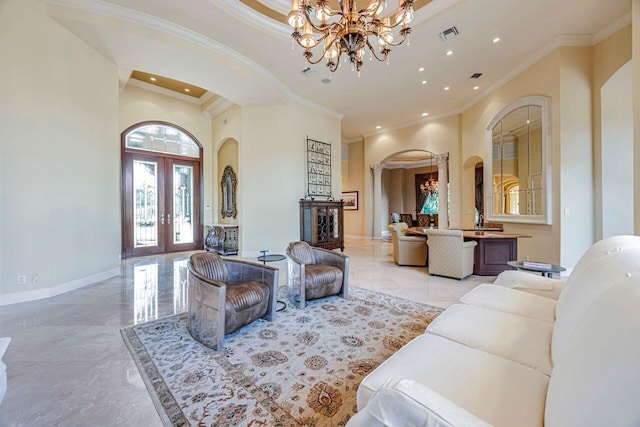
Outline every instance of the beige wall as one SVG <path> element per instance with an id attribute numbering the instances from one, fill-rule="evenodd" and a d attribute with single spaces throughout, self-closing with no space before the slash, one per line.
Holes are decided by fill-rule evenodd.
<path id="1" fill-rule="evenodd" d="M 306 184 L 306 136 L 332 144 L 332 190 L 334 198 L 339 198 L 342 190 L 341 175 L 341 137 L 339 120 L 301 105 L 265 106 L 233 107 L 213 119 L 214 144 L 219 144 L 228 138 L 234 138 L 238 143 L 238 196 L 240 249 L 245 256 L 258 255 L 260 250 L 267 249 L 275 253 L 282 253 L 288 243 L 299 239 L 299 200 L 305 196 Z M 226 117 L 227 125 L 222 124 Z"/>
<path id="2" fill-rule="evenodd" d="M 593 70 L 592 93 L 593 123 L 594 189 L 594 219 L 595 223 L 594 228 L 595 238 L 600 239 L 603 235 L 602 172 L 602 130 L 601 89 L 616 71 L 631 59 L 632 49 L 631 42 L 632 28 L 628 26 L 593 46 Z"/>
<path id="3" fill-rule="evenodd" d="M 364 205 L 365 195 L 363 190 L 364 156 L 364 141 L 348 144 L 348 167 L 344 168 L 348 175 L 342 175 L 342 191 L 358 191 L 359 210 L 353 210 L 345 211 L 344 216 L 344 221 L 345 235 L 358 236 L 364 236 Z"/>
<path id="4" fill-rule="evenodd" d="M 561 47 L 560 52 L 560 135 L 561 148 L 560 201 L 561 235 L 560 240 L 561 252 L 559 260 L 561 265 L 574 266 L 582 255 L 594 242 L 594 209 L 593 176 L 591 90 L 592 82 L 592 47 Z"/>
<path id="5" fill-rule="evenodd" d="M 222 185 L 221 187 L 222 177 L 226 166 L 230 166 L 235 174 L 237 180 L 238 172 L 238 142 L 234 139 L 230 138 L 225 141 L 217 152 L 217 169 L 216 178 L 213 183 L 218 201 L 222 201 Z M 238 224 L 237 215 L 238 211 L 236 205 L 236 217 L 222 217 L 221 212 L 222 206 L 220 202 L 219 208 L 215 211 L 213 216 L 219 218 L 217 223 L 226 224 Z M 236 182 L 236 200 L 238 196 L 238 187 Z"/>
<path id="6" fill-rule="evenodd" d="M 547 96 L 552 99 L 551 104 L 552 141 L 551 145 L 552 165 L 553 212 L 552 217 L 553 225 L 540 225 L 505 223 L 505 231 L 532 235 L 533 239 L 518 239 L 518 256 L 522 259 L 529 257 L 533 260 L 552 262 L 560 262 L 560 246 L 559 203 L 560 197 L 559 174 L 560 136 L 559 95 L 559 51 L 555 50 L 525 70 L 513 79 L 491 93 L 481 101 L 462 113 L 462 143 L 463 161 L 482 159 L 486 165 L 486 147 L 485 137 L 486 127 L 496 114 L 513 101 L 524 96 L 535 95 Z M 467 188 L 462 205 L 466 223 L 473 223 L 472 215 L 475 201 L 471 184 L 471 173 L 467 173 L 465 184 Z"/>
<path id="7" fill-rule="evenodd" d="M 119 273 L 120 233 L 120 157 L 118 126 L 118 74 L 116 66 L 46 16 L 43 2 L 32 0 L 3 0 L 0 4 L 0 100 L 0 255 L 0 304 L 51 296 Z M 27 284 L 17 285 L 17 275 L 25 275 Z M 32 274 L 38 274 L 37 284 L 32 282 Z"/>
<path id="8" fill-rule="evenodd" d="M 213 202 L 211 206 L 211 223 L 228 223 L 239 224 L 240 214 L 243 209 L 242 202 L 240 195 L 243 189 L 243 183 L 240 178 L 239 169 L 240 162 L 239 155 L 242 144 L 241 134 L 242 116 L 242 111 L 239 106 L 234 105 L 212 119 L 212 143 L 213 149 L 211 155 L 211 159 L 215 169 L 212 175 L 212 188 L 216 189 L 220 186 L 218 177 L 222 175 L 224 169 L 220 170 L 219 160 L 217 158 L 219 150 L 224 146 L 225 142 L 232 140 L 235 141 L 238 159 L 235 169 L 237 181 L 236 194 L 236 206 L 238 214 L 233 222 L 224 222 L 221 217 L 220 191 L 214 190 L 213 198 Z M 243 249 L 239 247 L 240 252 Z"/>

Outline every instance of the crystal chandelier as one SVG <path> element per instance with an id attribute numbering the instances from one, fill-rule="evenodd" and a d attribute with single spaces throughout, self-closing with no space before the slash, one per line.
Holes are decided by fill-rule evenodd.
<path id="1" fill-rule="evenodd" d="M 381 17 L 386 5 L 386 0 L 368 0 L 366 8 L 358 9 L 355 0 L 339 0 L 340 10 L 333 10 L 329 5 L 329 0 L 317 0 L 315 6 L 310 5 L 315 0 L 292 0 L 292 9 L 288 16 L 288 23 L 295 29 L 291 37 L 306 50 L 303 55 L 310 64 L 317 64 L 325 57 L 330 71 L 334 72 L 338 66 L 343 53 L 346 55 L 345 59 L 351 62 L 353 70 L 360 71 L 363 64 L 363 59 L 368 48 L 372 60 L 374 56 L 378 61 L 386 61 L 391 47 L 401 45 L 412 31 L 409 25 L 413 18 L 413 4 L 415 0 L 400 0 L 399 10 L 386 17 Z M 400 26 L 399 32 L 400 40 L 394 42 L 393 29 Z M 320 56 L 315 59 L 312 49 L 319 47 L 322 51 Z M 374 37 L 374 43 L 370 42 L 369 37 Z"/>

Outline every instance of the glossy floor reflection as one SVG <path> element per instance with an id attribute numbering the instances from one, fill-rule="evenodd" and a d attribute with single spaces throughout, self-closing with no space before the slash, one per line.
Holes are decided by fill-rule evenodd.
<path id="1" fill-rule="evenodd" d="M 0 336 L 11 336 L 13 341 L 3 359 L 8 366 L 8 390 L 0 409 L 0 427 L 23 426 L 162 426 L 160 420 L 132 359 L 119 333 L 120 328 L 185 311 L 187 302 L 187 285 L 186 264 L 189 252 L 159 256 L 128 259 L 123 262 L 120 275 L 91 286 L 48 299 L 0 307 Z M 360 287 L 442 307 L 456 303 L 462 295 L 480 283 L 494 281 L 491 277 L 470 277 L 461 281 L 429 276 L 425 267 L 397 267 L 393 262 L 391 243 L 347 238 L 345 253 L 351 257 L 350 285 Z M 279 261 L 270 265 L 280 268 L 280 281 L 283 286 L 286 279 L 286 261 Z"/>

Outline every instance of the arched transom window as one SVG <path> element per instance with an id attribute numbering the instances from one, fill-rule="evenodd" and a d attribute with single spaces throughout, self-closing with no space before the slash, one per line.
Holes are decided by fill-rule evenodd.
<path id="1" fill-rule="evenodd" d="M 127 133 L 125 140 L 126 148 L 129 148 L 154 152 L 166 153 L 195 158 L 199 158 L 200 154 L 200 147 L 196 141 L 186 133 L 172 126 L 160 124 L 149 124 L 134 129 Z"/>

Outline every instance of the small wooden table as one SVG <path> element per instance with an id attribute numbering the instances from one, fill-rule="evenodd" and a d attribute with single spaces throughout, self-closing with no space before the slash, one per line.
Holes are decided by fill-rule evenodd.
<path id="1" fill-rule="evenodd" d="M 479 242 L 474 251 L 474 266 L 473 275 L 494 276 L 506 270 L 512 269 L 508 262 L 517 260 L 517 239 L 522 238 L 530 238 L 533 236 L 527 235 L 498 232 L 466 231 L 462 233 L 466 240 L 474 240 Z"/>
<path id="2" fill-rule="evenodd" d="M 524 261 L 509 261 L 508 265 L 518 270 L 523 270 L 537 272 L 541 273 L 542 276 L 551 278 L 554 273 L 559 273 L 567 269 L 558 265 L 551 264 L 547 264 L 550 266 L 528 265 L 524 265 Z"/>

